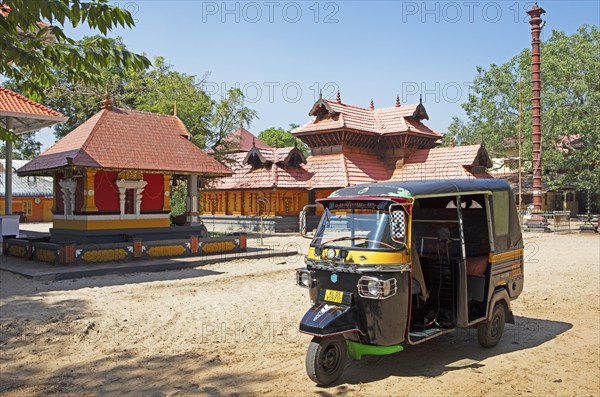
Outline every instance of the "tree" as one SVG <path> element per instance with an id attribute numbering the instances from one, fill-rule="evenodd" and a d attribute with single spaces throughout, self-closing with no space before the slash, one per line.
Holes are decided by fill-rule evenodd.
<path id="1" fill-rule="evenodd" d="M 23 0 L 3 0 L 0 16 L 0 74 L 12 80 L 20 87 L 19 91 L 34 100 L 41 100 L 44 96 L 45 90 L 55 85 L 60 77 L 71 83 L 81 82 L 90 86 L 103 86 L 102 70 L 112 63 L 127 69 L 143 69 L 149 66 L 150 62 L 145 56 L 132 53 L 123 48 L 116 48 L 106 34 L 112 29 L 119 26 L 129 28 L 134 26 L 133 18 L 129 12 L 117 6 L 108 5 L 108 0 L 94 0 L 85 2 L 80 0 L 41 1 Z M 100 31 L 103 36 L 95 36 L 85 41 L 76 41 L 66 35 L 63 30 L 67 23 L 76 28 L 80 24 L 86 24 L 89 28 Z M 15 135 L 2 128 L 0 132 L 0 138 L 15 140 Z M 62 70 L 64 75 L 56 75 L 55 70 Z"/>
<path id="2" fill-rule="evenodd" d="M 236 143 L 225 139 L 241 126 L 249 126 L 252 121 L 257 117 L 257 112 L 245 106 L 245 99 L 241 89 L 234 88 L 227 91 L 227 96 L 223 97 L 218 101 L 214 101 L 208 125 L 205 133 L 207 145 L 213 152 L 213 156 L 218 160 L 225 160 L 224 154 Z"/>
<path id="3" fill-rule="evenodd" d="M 78 82 L 71 82 L 65 78 L 60 78 L 56 84 L 46 92 L 46 104 L 68 116 L 69 120 L 65 123 L 54 126 L 54 132 L 57 139 L 61 138 L 99 111 L 104 94 L 107 89 L 114 105 L 121 108 L 165 114 L 173 114 L 176 106 L 177 116 L 182 120 L 196 145 L 203 149 L 213 149 L 213 155 L 222 161 L 225 147 L 231 143 L 225 140 L 241 124 L 249 125 L 256 116 L 256 112 L 246 107 L 244 98 L 240 90 L 230 90 L 226 96 L 217 101 L 210 98 L 202 87 L 208 73 L 201 78 L 176 71 L 161 57 L 157 57 L 149 67 L 142 70 L 132 70 L 110 62 L 102 72 L 102 77 L 108 86 L 102 88 Z M 121 39 L 111 39 L 113 47 L 126 49 Z M 56 74 L 60 76 L 63 70 L 57 70 Z"/>
<path id="4" fill-rule="evenodd" d="M 13 148 L 13 159 L 30 160 L 39 155 L 41 147 L 41 143 L 35 139 L 35 135 L 32 133 L 19 136 L 14 143 Z M 6 145 L 2 144 L 0 147 L 0 158 L 6 158 Z"/>
<path id="5" fill-rule="evenodd" d="M 176 104 L 178 116 L 184 123 L 198 146 L 204 148 L 205 144 L 205 135 L 208 128 L 210 114 L 213 106 L 211 99 L 201 88 L 204 79 L 199 79 L 195 76 L 177 72 L 161 57 L 157 57 L 151 66 L 143 70 L 130 70 L 111 63 L 103 72 L 103 77 L 107 83 L 106 87 L 101 88 L 80 83 L 72 83 L 62 78 L 57 85 L 48 91 L 46 104 L 70 117 L 67 122 L 54 127 L 54 133 L 58 140 L 100 110 L 102 98 L 107 89 L 115 107 L 165 114 L 174 114 Z M 113 39 L 113 45 L 125 47 L 121 39 Z"/>
<path id="6" fill-rule="evenodd" d="M 571 185 L 578 189 L 592 189 L 596 192 L 600 192 L 600 140 L 600 79 L 600 30 L 595 26 L 584 26 L 571 36 L 559 31 L 553 31 L 548 41 L 542 43 L 542 114 L 543 160 L 545 179 L 551 189 Z M 522 116 L 523 156 L 525 160 L 531 160 L 531 58 L 529 49 L 524 49 L 521 53 L 502 65 L 491 64 L 488 68 L 478 67 L 469 98 L 462 106 L 466 110 L 468 120 L 464 122 L 455 117 L 450 127 L 460 143 L 475 143 L 483 140 L 492 155 L 503 157 L 506 138 L 518 138 L 519 79 L 522 79 L 522 95 L 523 111 Z M 564 135 L 583 134 L 583 148 L 566 153 L 555 149 L 555 145 Z"/>
<path id="7" fill-rule="evenodd" d="M 272 127 L 264 130 L 259 133 L 258 138 L 262 140 L 271 146 L 286 147 L 290 147 L 296 145 L 302 152 L 305 156 L 309 155 L 310 151 L 307 145 L 294 136 L 289 132 L 280 127 Z M 290 124 L 290 131 L 297 127 L 299 125 L 294 124 Z"/>

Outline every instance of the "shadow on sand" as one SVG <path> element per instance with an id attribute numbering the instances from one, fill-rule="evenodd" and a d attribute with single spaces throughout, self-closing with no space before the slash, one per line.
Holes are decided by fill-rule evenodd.
<path id="1" fill-rule="evenodd" d="M 368 356 L 359 361 L 353 361 L 346 369 L 337 385 L 345 383 L 352 384 L 367 383 L 391 377 L 436 377 L 450 371 L 468 368 L 478 368 L 486 366 L 480 362 L 490 357 L 522 350 L 530 349 L 552 340 L 557 336 L 572 328 L 572 324 L 563 322 L 516 316 L 514 325 L 507 324 L 501 341 L 496 347 L 489 349 L 481 347 L 477 341 L 477 329 L 460 329 L 453 333 L 447 334 L 415 346 L 408 346 L 405 351 L 388 356 Z M 330 395 L 323 390 L 323 395 Z"/>
<path id="2" fill-rule="evenodd" d="M 41 292 L 58 291 L 69 291 L 87 288 L 113 286 L 161 281 L 166 281 L 199 278 L 224 274 L 224 272 L 198 268 L 190 268 L 178 270 L 167 270 L 159 272 L 147 272 L 93 276 L 66 280 L 49 281 L 35 280 L 31 281 L 23 290 L 16 290 L 13 288 L 0 288 L 0 299 L 7 298 L 13 296 L 30 296 Z M 17 278 L 28 281 L 25 277 L 8 272 L 0 270 L 0 283 L 10 282 L 10 278 Z"/>

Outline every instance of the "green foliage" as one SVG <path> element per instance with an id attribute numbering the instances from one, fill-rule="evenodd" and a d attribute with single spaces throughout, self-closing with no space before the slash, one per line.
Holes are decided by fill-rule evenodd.
<path id="1" fill-rule="evenodd" d="M 224 161 L 224 154 L 228 152 L 236 143 L 225 139 L 240 126 L 249 126 L 252 121 L 257 117 L 257 112 L 245 106 L 245 97 L 240 89 L 234 88 L 227 91 L 227 96 L 223 97 L 218 101 L 214 101 L 212 110 L 209 119 L 207 130 L 205 131 L 207 146 L 213 151 L 213 155 L 217 160 Z"/>
<path id="2" fill-rule="evenodd" d="M 35 139 L 35 137 L 33 134 L 19 135 L 13 145 L 13 158 L 16 159 L 26 160 L 30 160 L 39 155 L 41 147 L 41 143 Z M 6 145 L 3 143 L 0 147 L 0 158 L 6 158 Z"/>
<path id="3" fill-rule="evenodd" d="M 186 180 L 180 179 L 171 183 L 170 196 L 171 209 L 170 216 L 175 217 L 183 214 L 186 212 L 187 188 L 188 185 Z"/>
<path id="4" fill-rule="evenodd" d="M 78 83 L 72 83 L 62 78 L 57 85 L 47 92 L 46 105 L 69 116 L 69 121 L 54 127 L 54 132 L 57 139 L 61 138 L 101 109 L 102 98 L 107 88 L 115 107 L 125 108 L 172 115 L 177 101 L 177 115 L 184 123 L 197 144 L 202 148 L 212 105 L 211 100 L 201 88 L 202 81 L 193 76 L 174 71 L 171 65 L 166 64 L 162 57 L 157 57 L 151 66 L 143 70 L 129 70 L 112 63 L 101 73 L 108 85 L 105 89 Z M 121 39 L 111 39 L 115 47 L 125 47 Z"/>
<path id="5" fill-rule="evenodd" d="M 259 133 L 258 138 L 266 143 L 271 146 L 286 147 L 290 147 L 296 144 L 298 148 L 305 156 L 309 155 L 310 151 L 307 145 L 294 136 L 290 132 L 278 127 L 272 127 L 264 130 Z M 290 127 L 290 131 L 298 126 L 291 124 Z"/>
<path id="6" fill-rule="evenodd" d="M 70 83 L 82 83 L 89 86 L 99 86 L 104 85 L 103 70 L 113 63 L 124 69 L 138 70 L 148 67 L 150 62 L 146 57 L 129 52 L 123 47 L 114 46 L 113 41 L 105 36 L 111 30 L 117 27 L 130 28 L 134 26 L 133 18 L 129 12 L 117 6 L 109 5 L 107 0 L 82 1 L 78 0 L 43 1 L 35 0 L 3 0 L 3 7 L 9 11 L 7 16 L 0 16 L 0 73 L 17 84 L 19 91 L 33 100 L 39 101 L 43 98 L 46 90 L 55 85 L 62 79 Z M 74 28 L 80 24 L 85 24 L 91 29 L 99 31 L 104 36 L 95 36 L 83 41 L 76 41 L 66 35 L 63 30 L 68 24 Z M 0 138 L 15 140 L 14 134 L 0 127 Z M 62 74 L 57 74 L 56 70 L 61 70 Z"/>
<path id="7" fill-rule="evenodd" d="M 150 63 L 146 57 L 132 53 L 122 48 L 115 48 L 109 38 L 103 37 L 111 30 L 117 27 L 130 28 L 134 26 L 133 18 L 129 12 L 117 6 L 109 5 L 107 0 L 82 1 L 78 0 L 45 1 L 19 0 L 4 0 L 3 4 L 11 9 L 6 17 L 0 17 L 0 73 L 17 82 L 25 94 L 35 100 L 43 97 L 45 89 L 54 85 L 57 80 L 55 70 L 69 66 L 65 71 L 65 77 L 70 82 L 82 82 L 88 85 L 103 86 L 102 70 L 113 63 L 125 68 L 140 69 L 147 67 Z M 85 24 L 91 29 L 100 31 L 103 36 L 95 36 L 84 42 L 78 42 L 67 36 L 62 29 L 68 24 L 74 28 L 81 24 Z"/>
<path id="8" fill-rule="evenodd" d="M 600 132 L 597 128 L 600 124 L 600 38 L 600 30 L 595 26 L 582 26 L 571 37 L 560 31 L 553 31 L 550 38 L 542 44 L 542 113 L 543 163 L 546 181 L 552 189 L 570 185 L 580 189 L 592 188 L 600 193 Z M 457 141 L 464 144 L 477 143 L 483 139 L 492 156 L 504 157 L 506 138 L 518 138 L 519 79 L 522 78 L 522 112 L 523 160 L 531 160 L 531 63 L 530 50 L 526 49 L 503 65 L 491 65 L 487 68 L 479 67 L 467 102 L 462 105 L 467 114 L 467 122 L 454 118 L 448 130 L 455 135 Z M 567 154 L 554 148 L 562 135 L 584 134 L 584 148 L 571 151 Z"/>

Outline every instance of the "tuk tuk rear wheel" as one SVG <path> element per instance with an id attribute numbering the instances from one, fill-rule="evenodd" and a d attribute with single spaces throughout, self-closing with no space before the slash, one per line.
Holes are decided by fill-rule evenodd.
<path id="1" fill-rule="evenodd" d="M 330 385 L 339 379 L 345 367 L 348 355 L 346 341 L 342 336 L 336 336 L 332 337 L 323 337 L 325 338 L 314 337 L 309 345 L 306 357 L 306 368 L 309 378 L 319 385 L 324 386 Z"/>
<path id="2" fill-rule="evenodd" d="M 491 320 L 483 322 L 478 325 L 478 340 L 481 346 L 487 348 L 495 347 L 499 342 L 503 334 L 504 327 L 505 323 L 506 313 L 503 303 L 496 303 L 493 309 Z"/>

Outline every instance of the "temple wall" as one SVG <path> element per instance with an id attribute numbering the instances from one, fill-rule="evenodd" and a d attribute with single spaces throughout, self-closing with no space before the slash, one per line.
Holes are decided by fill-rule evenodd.
<path id="1" fill-rule="evenodd" d="M 142 212 L 147 211 L 161 211 L 163 207 L 163 198 L 164 194 L 163 183 L 163 174 L 144 174 L 143 178 L 147 183 L 142 194 L 141 209 Z"/>
<path id="2" fill-rule="evenodd" d="M 206 191 L 202 192 L 199 199 L 201 213 L 207 215 L 242 215 L 255 216 L 259 215 L 282 216 L 296 216 L 308 202 L 308 192 L 305 190 L 266 190 L 243 190 L 221 191 Z"/>
<path id="3" fill-rule="evenodd" d="M 117 176 L 117 172 L 109 171 L 98 171 L 95 176 L 94 180 L 95 204 L 99 212 L 105 211 L 116 212 L 120 211 L 119 196 L 119 191 L 115 184 Z"/>

